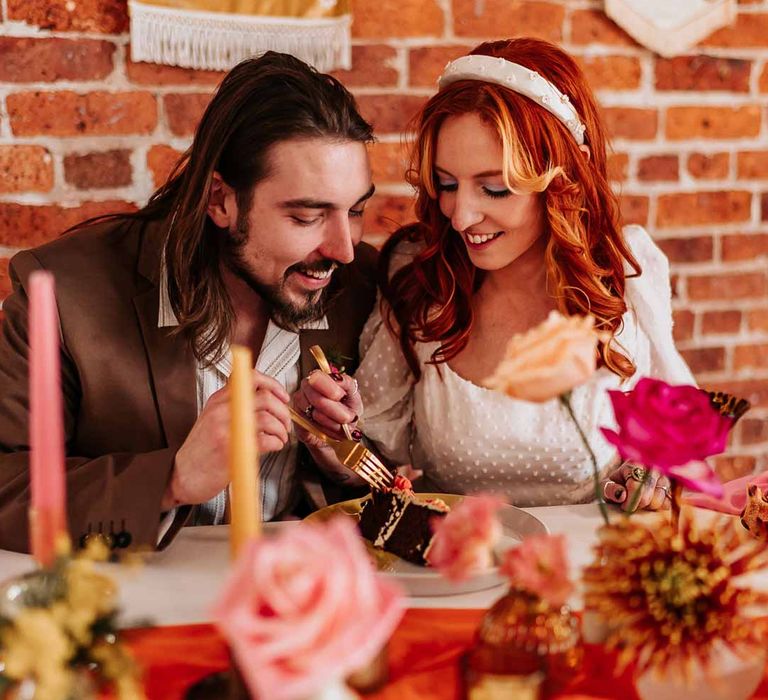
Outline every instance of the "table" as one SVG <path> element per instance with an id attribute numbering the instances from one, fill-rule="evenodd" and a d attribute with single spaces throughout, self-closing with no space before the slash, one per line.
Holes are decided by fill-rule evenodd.
<path id="1" fill-rule="evenodd" d="M 182 529 L 173 543 L 165 551 L 151 554 L 143 566 L 134 569 L 105 564 L 105 568 L 120 584 L 121 627 L 144 627 L 148 625 L 178 625 L 210 622 L 210 611 L 216 599 L 229 566 L 228 525 L 207 527 L 191 527 Z M 540 519 L 552 533 L 566 533 L 569 538 L 569 556 L 574 572 L 591 561 L 591 547 L 595 539 L 595 532 L 601 521 L 597 507 L 592 504 L 525 509 Z M 417 608 L 486 609 L 503 593 L 501 586 L 483 591 L 459 595 L 409 598 L 409 607 Z M 0 550 L 0 580 L 32 570 L 33 564 L 31 556 Z M 296 521 L 265 523 L 265 533 L 297 525 Z M 581 608 L 581 598 L 578 590 L 571 602 L 575 608 Z"/>

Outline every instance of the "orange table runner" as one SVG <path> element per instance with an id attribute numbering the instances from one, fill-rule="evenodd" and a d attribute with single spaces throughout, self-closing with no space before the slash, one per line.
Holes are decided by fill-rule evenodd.
<path id="1" fill-rule="evenodd" d="M 390 678 L 386 687 L 377 693 L 365 697 L 371 700 L 460 700 L 459 658 L 470 643 L 484 610 L 428 609 L 410 609 L 406 613 L 389 644 Z M 145 683 L 149 700 L 181 700 L 187 687 L 205 675 L 226 668 L 229 661 L 226 645 L 212 625 L 191 625 L 128 630 L 124 632 L 124 639 L 145 671 Z M 637 700 L 630 672 L 615 678 L 612 673 L 614 658 L 597 646 L 587 646 L 584 663 L 579 673 L 555 699 L 620 698 L 624 700 Z M 766 677 L 754 697 L 758 700 L 768 700 L 768 679 Z"/>

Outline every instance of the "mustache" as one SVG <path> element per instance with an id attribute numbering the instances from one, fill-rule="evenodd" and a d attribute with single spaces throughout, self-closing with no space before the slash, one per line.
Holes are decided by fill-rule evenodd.
<path id="1" fill-rule="evenodd" d="M 289 267 L 286 271 L 285 275 L 286 277 L 293 272 L 298 272 L 302 273 L 309 272 L 321 273 L 328 272 L 333 272 L 340 265 L 335 261 L 327 259 L 311 263 L 297 263 Z"/>

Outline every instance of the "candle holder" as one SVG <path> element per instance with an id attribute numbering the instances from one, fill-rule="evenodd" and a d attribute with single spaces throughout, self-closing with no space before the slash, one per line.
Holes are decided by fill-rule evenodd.
<path id="1" fill-rule="evenodd" d="M 567 605 L 553 606 L 532 593 L 513 588 L 490 608 L 482 620 L 475 644 L 462 658 L 465 697 L 469 700 L 504 700 L 511 697 L 521 700 L 536 700 L 544 694 L 549 695 L 562 686 L 579 666 L 582 656 L 578 621 Z"/>

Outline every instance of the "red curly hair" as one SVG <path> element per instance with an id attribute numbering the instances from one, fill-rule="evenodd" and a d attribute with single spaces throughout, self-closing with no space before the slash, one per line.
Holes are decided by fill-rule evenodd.
<path id="1" fill-rule="evenodd" d="M 399 339 L 405 357 L 416 379 L 421 375 L 414 347 L 417 342 L 440 342 L 429 362 L 437 364 L 449 361 L 465 348 L 473 326 L 472 296 L 481 284 L 484 273 L 471 263 L 464 243 L 440 210 L 434 160 L 438 132 L 446 118 L 471 113 L 477 115 L 498 132 L 504 151 L 503 171 L 506 184 L 518 191 L 541 193 L 545 218 L 547 285 L 561 314 L 593 314 L 597 328 L 609 332 L 611 338 L 599 346 L 599 363 L 624 379 L 635 373 L 634 364 L 614 346 L 613 336 L 619 331 L 625 311 L 625 261 L 639 275 L 641 270 L 622 236 L 617 198 L 609 186 L 607 174 L 607 141 L 597 104 L 585 77 L 573 58 L 554 45 L 538 39 L 522 38 L 481 44 L 470 53 L 504 58 L 538 72 L 569 98 L 586 127 L 585 140 L 592 154 L 587 159 L 567 127 L 556 117 L 531 99 L 498 84 L 471 80 L 456 81 L 432 97 L 415 119 L 416 137 L 407 178 L 417 188 L 416 222 L 399 230 L 387 242 L 381 253 L 379 274 L 387 323 Z M 422 243 L 423 249 L 406 265 L 390 275 L 390 261 L 399 243 L 405 240 Z"/>

